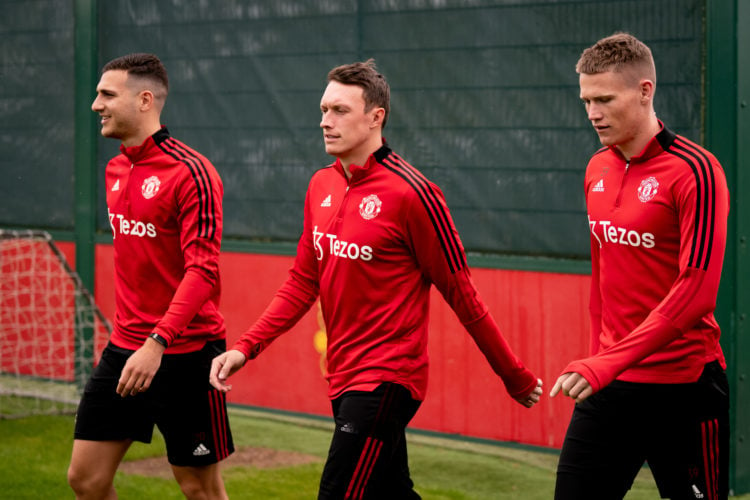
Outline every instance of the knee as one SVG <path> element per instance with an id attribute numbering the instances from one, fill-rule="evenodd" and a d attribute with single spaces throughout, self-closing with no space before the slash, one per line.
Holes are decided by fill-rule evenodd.
<path id="1" fill-rule="evenodd" d="M 67 474 L 67 480 L 69 485 L 74 492 L 77 499 L 98 498 L 107 498 L 110 491 L 113 487 L 112 481 L 100 475 L 88 474 L 84 471 L 71 465 L 68 469 Z"/>
<path id="2" fill-rule="evenodd" d="M 72 465 L 68 468 L 67 475 L 67 480 L 68 484 L 78 496 L 84 492 L 86 480 L 83 474 Z"/>
<path id="3" fill-rule="evenodd" d="M 219 474 L 206 474 L 206 471 L 198 469 L 183 470 L 178 473 L 174 473 L 183 494 L 189 500 L 222 500 L 227 498 L 223 483 Z"/>
<path id="4" fill-rule="evenodd" d="M 181 478 L 183 479 L 178 481 L 181 490 L 186 499 L 193 500 L 201 500 L 209 497 L 205 495 L 204 489 L 199 481 L 193 478 Z"/>

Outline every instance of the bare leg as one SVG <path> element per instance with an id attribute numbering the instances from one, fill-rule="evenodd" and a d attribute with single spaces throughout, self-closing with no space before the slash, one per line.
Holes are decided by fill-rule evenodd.
<path id="1" fill-rule="evenodd" d="M 173 473 L 180 486 L 183 493 L 188 500 L 228 500 L 223 481 L 220 472 L 219 463 L 198 467 L 172 466 Z"/>
<path id="2" fill-rule="evenodd" d="M 75 439 L 73 446 L 72 456 L 68 471 L 68 483 L 74 491 L 77 499 L 82 500 L 98 500 L 102 499 L 109 500 L 118 499 L 113 486 L 114 475 L 121 461 L 132 442 L 131 440 L 113 441 L 92 441 Z"/>

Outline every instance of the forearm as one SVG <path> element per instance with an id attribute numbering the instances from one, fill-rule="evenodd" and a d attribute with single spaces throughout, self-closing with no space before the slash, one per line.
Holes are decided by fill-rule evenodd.
<path id="1" fill-rule="evenodd" d="M 682 332 L 666 318 L 654 310 L 642 324 L 622 340 L 593 356 L 572 362 L 564 369 L 562 373 L 575 372 L 584 376 L 591 386 L 594 392 L 597 392 L 610 383 L 624 371 L 680 336 Z"/>
<path id="2" fill-rule="evenodd" d="M 167 310 L 153 330 L 166 339 L 169 345 L 184 332 L 190 322 L 214 292 L 215 283 L 196 267 L 187 269 L 171 301 Z"/>
<path id="3" fill-rule="evenodd" d="M 293 327 L 304 315 L 314 303 L 317 297 L 317 293 L 310 290 L 304 291 L 293 283 L 287 282 L 277 293 L 258 320 L 244 333 L 231 348 L 242 352 L 248 360 L 254 358 L 279 336 Z"/>
<path id="4" fill-rule="evenodd" d="M 526 396 L 537 386 L 537 378 L 514 353 L 491 315 L 487 313 L 481 318 L 464 326 L 488 361 L 494 372 L 501 377 L 509 394 L 516 399 Z"/>

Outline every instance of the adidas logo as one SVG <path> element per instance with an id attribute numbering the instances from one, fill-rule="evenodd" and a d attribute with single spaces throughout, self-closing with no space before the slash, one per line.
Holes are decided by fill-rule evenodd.
<path id="1" fill-rule="evenodd" d="M 698 489 L 696 485 L 693 484 L 692 487 L 693 492 L 694 496 L 696 499 L 700 499 L 704 498 L 704 494 Z"/>
<path id="2" fill-rule="evenodd" d="M 352 423 L 348 422 L 341 426 L 339 431 L 349 433 L 356 434 L 356 430 Z"/>
<path id="3" fill-rule="evenodd" d="M 210 454 L 210 450 L 202 443 L 200 443 L 193 452 L 193 456 L 202 456 Z"/>
<path id="4" fill-rule="evenodd" d="M 323 207 L 331 207 L 331 195 L 329 194 L 322 202 L 320 206 Z"/>
<path id="5" fill-rule="evenodd" d="M 118 178 L 117 180 L 111 189 L 111 191 L 118 191 L 120 186 L 120 183 Z"/>
<path id="6" fill-rule="evenodd" d="M 594 186 L 592 189 L 593 192 L 603 192 L 604 190 L 604 186 L 603 179 L 600 179 Z"/>

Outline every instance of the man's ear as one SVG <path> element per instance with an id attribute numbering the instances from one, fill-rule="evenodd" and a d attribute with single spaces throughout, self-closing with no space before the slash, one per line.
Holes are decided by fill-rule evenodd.
<path id="1" fill-rule="evenodd" d="M 643 104 L 650 100 L 653 100 L 655 88 L 654 82 L 647 79 L 643 79 L 639 82 L 639 86 L 641 101 Z"/>
<path id="2" fill-rule="evenodd" d="M 373 114 L 372 117 L 371 128 L 380 127 L 382 128 L 383 120 L 385 116 L 385 108 L 379 107 L 372 110 Z"/>
<path id="3" fill-rule="evenodd" d="M 141 111 L 146 111 L 152 108 L 154 104 L 155 100 L 153 92 L 149 90 L 144 90 L 139 93 L 138 97 L 139 101 L 139 107 Z"/>

